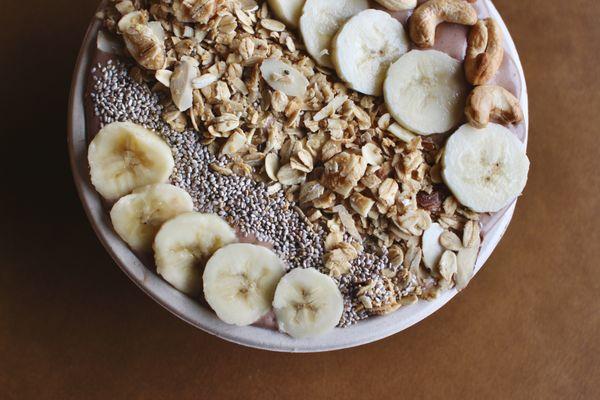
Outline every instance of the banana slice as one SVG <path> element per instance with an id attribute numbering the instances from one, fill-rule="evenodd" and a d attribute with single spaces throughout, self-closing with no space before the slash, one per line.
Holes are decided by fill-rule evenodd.
<path id="1" fill-rule="evenodd" d="M 281 91 L 282 92 L 289 96 L 296 97 L 302 97 L 306 93 L 309 82 L 307 78 L 298 70 L 280 60 L 274 58 L 270 58 L 263 61 L 260 68 L 261 74 L 264 79 L 272 89 Z"/>
<path id="2" fill-rule="evenodd" d="M 106 199 L 113 201 L 129 193 L 134 189 L 145 185 L 167 181 L 174 168 L 174 160 L 170 148 L 159 136 L 139 125 L 129 122 L 116 122 L 105 126 L 94 138 L 88 148 L 88 161 L 90 168 L 91 181 L 96 190 Z"/>
<path id="3" fill-rule="evenodd" d="M 285 266 L 275 253 L 266 248 L 248 243 L 239 243 L 226 246 L 220 249 L 211 257 L 206 266 L 203 276 L 203 285 L 205 298 L 220 319 L 227 323 L 243 326 L 252 324 L 269 312 L 277 284 L 285 273 Z"/>
<path id="4" fill-rule="evenodd" d="M 369 8 L 369 4 L 367 0 L 307 0 L 303 8 L 303 12 L 300 21 L 300 31 L 305 45 L 308 52 L 316 61 L 319 64 L 326 67 L 333 67 L 329 51 L 332 39 L 341 26 L 347 19 L 360 12 Z"/>
<path id="5" fill-rule="evenodd" d="M 294 269 L 283 277 L 277 286 L 273 302 L 275 312 L 280 330 L 296 338 L 313 337 L 330 331 L 338 324 L 343 312 L 343 298 L 336 284 L 332 278 L 319 272 L 315 268 L 307 269 Z"/>
<path id="6" fill-rule="evenodd" d="M 384 94 L 386 106 L 396 121 L 410 131 L 423 135 L 447 132 L 456 126 L 461 122 L 467 95 L 467 86 L 460 62 L 444 53 L 434 50 L 413 50 L 402 56 L 389 68 L 384 85 Z"/>
<path id="7" fill-rule="evenodd" d="M 221 247 L 236 241 L 235 231 L 222 219 L 216 215 L 193 212 L 182 214 L 164 223 L 155 238 L 153 246 L 158 273 L 168 282 L 179 290 L 193 296 L 200 294 L 202 286 L 202 269 L 210 256 Z"/>
<path id="8" fill-rule="evenodd" d="M 522 192 L 526 184 L 529 167 L 529 161 L 525 153 L 523 145 L 509 129 L 497 124 L 489 124 L 486 128 L 479 130 L 466 123 L 454 133 L 447 141 L 442 160 L 442 176 L 447 185 L 459 202 L 477 212 L 496 212 L 506 206 Z"/>
<path id="9" fill-rule="evenodd" d="M 193 211 L 193 201 L 191 197 L 185 190 L 169 184 L 155 184 L 136 189 L 130 194 L 121 198 L 111 209 L 110 215 L 113 226 L 118 235 L 133 249 L 137 251 L 145 251 L 151 249 L 154 237 L 164 222 L 180 214 Z"/>
<path id="10" fill-rule="evenodd" d="M 297 28 L 302 13 L 302 9 L 306 0 L 268 0 L 268 4 L 271 8 L 278 19 L 282 21 L 290 27 Z"/>
<path id="11" fill-rule="evenodd" d="M 339 76 L 355 90 L 365 94 L 378 96 L 382 93 L 385 76 L 390 65 L 409 49 L 409 40 L 400 22 L 386 12 L 378 10 L 365 10 L 350 18 L 343 26 L 332 41 L 332 60 Z"/>

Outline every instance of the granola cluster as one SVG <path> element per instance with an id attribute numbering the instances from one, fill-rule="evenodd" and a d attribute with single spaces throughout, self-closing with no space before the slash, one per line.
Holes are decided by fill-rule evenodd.
<path id="1" fill-rule="evenodd" d="M 229 157 L 227 166 L 212 165 L 213 170 L 225 175 L 245 175 L 267 184 L 271 194 L 283 190 L 288 200 L 295 202 L 310 222 L 326 229 L 324 269 L 338 279 L 352 272 L 365 246 L 372 245 L 385 251 L 390 263 L 378 276 L 359 280 L 355 295 L 360 309 L 372 315 L 391 312 L 420 298 L 434 298 L 439 291 L 466 283 L 473 268 L 479 245 L 478 215 L 460 206 L 443 185 L 439 167 L 441 137 L 418 137 L 394 123 L 381 98 L 363 95 L 350 89 L 329 70 L 318 67 L 303 49 L 302 41 L 282 23 L 272 18 L 266 3 L 249 0 L 114 0 L 103 16 L 107 29 L 124 37 L 128 51 L 139 64 L 131 74 L 153 85 L 153 91 L 166 93 L 163 118 L 173 129 L 182 132 L 193 127 L 214 154 Z M 435 221 L 445 230 L 440 241 L 446 250 L 437 266 L 426 268 L 423 261 L 422 236 Z M 134 12 L 131 25 L 121 21 Z"/>

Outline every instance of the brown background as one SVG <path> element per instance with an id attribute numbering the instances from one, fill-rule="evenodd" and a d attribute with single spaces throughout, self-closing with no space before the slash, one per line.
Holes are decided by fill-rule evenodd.
<path id="1" fill-rule="evenodd" d="M 154 303 L 125 277 L 101 246 L 87 222 L 74 189 L 66 153 L 66 109 L 71 72 L 85 28 L 95 8 L 96 0 L 0 1 L 0 58 L 2 134 L 2 215 L 0 245 L 0 399 L 187 399 L 355 398 L 502 399 L 600 399 L 600 244 L 599 225 L 600 166 L 598 149 L 600 118 L 600 9 L 598 0 L 496 0 L 522 55 L 531 95 L 531 126 L 529 154 L 532 161 L 531 179 L 507 234 L 485 268 L 465 291 L 433 316 L 406 331 L 376 343 L 349 350 L 313 355 L 274 354 L 230 344 L 190 327 Z"/>

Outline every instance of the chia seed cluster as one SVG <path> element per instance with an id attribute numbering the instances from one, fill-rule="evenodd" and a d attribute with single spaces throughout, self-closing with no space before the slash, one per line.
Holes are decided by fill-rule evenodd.
<path id="1" fill-rule="evenodd" d="M 223 166 L 228 162 L 225 157 L 217 158 L 201 143 L 199 135 L 193 131 L 177 132 L 162 120 L 162 108 L 159 95 L 151 91 L 146 84 L 136 82 L 129 74 L 129 67 L 126 63 L 109 61 L 103 65 L 98 65 L 92 69 L 93 88 L 90 94 L 94 111 L 102 126 L 117 121 L 130 121 L 144 126 L 159 133 L 171 147 L 175 161 L 174 173 L 171 178 L 173 184 L 187 191 L 193 198 L 195 207 L 199 212 L 215 213 L 224 218 L 243 235 L 272 245 L 274 250 L 290 269 L 314 267 L 324 272 L 323 260 L 324 248 L 324 234 L 321 228 L 306 221 L 305 217 L 286 199 L 282 191 L 270 195 L 265 184 L 246 177 L 236 175 L 224 176 L 210 169 L 209 165 L 213 163 Z M 351 272 L 337 280 L 345 301 L 345 310 L 338 326 L 345 327 L 369 316 L 362 307 L 356 307 L 361 303 L 356 298 L 356 293 L 361 286 L 372 280 L 382 281 L 381 271 L 385 268 L 390 268 L 386 252 L 370 250 L 362 252 L 352 264 Z M 373 302 L 379 302 L 393 294 L 381 285 L 373 294 Z"/>

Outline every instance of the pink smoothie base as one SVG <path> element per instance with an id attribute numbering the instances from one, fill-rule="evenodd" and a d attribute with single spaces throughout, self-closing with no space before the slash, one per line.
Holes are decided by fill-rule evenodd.
<path id="1" fill-rule="evenodd" d="M 344 329 L 336 329 L 328 334 L 312 339 L 295 339 L 271 329 L 259 326 L 238 327 L 226 324 L 219 320 L 213 312 L 201 303 L 179 292 L 153 272 L 153 264 L 148 267 L 126 245 L 113 231 L 105 205 L 90 183 L 87 159 L 87 147 L 90 139 L 97 131 L 96 124 L 90 122 L 90 116 L 86 117 L 85 96 L 89 71 L 96 54 L 96 36 L 101 24 L 95 19 L 88 29 L 75 67 L 70 96 L 68 120 L 68 143 L 74 179 L 85 211 L 99 239 L 118 265 L 133 282 L 157 302 L 181 319 L 202 330 L 226 340 L 250 347 L 283 352 L 318 352 L 348 348 L 376 341 L 399 332 L 419 322 L 439 309 L 458 293 L 454 289 L 444 293 L 432 301 L 420 301 L 413 305 L 404 307 L 390 315 L 370 318 Z M 490 0 L 479 0 L 475 6 L 480 18 L 491 16 L 499 22 L 505 34 L 505 60 L 494 82 L 511 91 L 520 99 L 525 118 L 524 122 L 511 129 L 526 146 L 528 129 L 528 99 L 523 70 L 514 44 L 503 21 Z M 483 241 L 475 269 L 477 274 L 500 241 L 510 222 L 516 205 L 516 201 L 501 211 L 483 218 Z M 442 25 L 438 31 L 435 48 L 460 59 L 464 57 L 468 29 L 460 26 Z M 409 13 L 398 13 L 397 17 L 404 23 L 408 17 Z M 275 321 L 266 319 L 264 325 L 273 326 Z M 469 293 L 467 287 L 463 293 Z"/>

